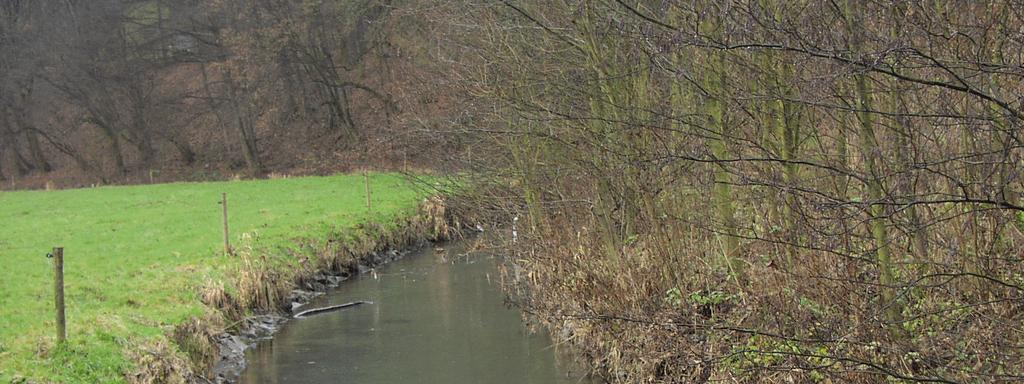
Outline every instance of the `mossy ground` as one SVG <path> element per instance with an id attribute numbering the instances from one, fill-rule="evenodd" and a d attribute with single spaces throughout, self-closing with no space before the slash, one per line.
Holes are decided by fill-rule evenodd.
<path id="1" fill-rule="evenodd" d="M 398 174 L 375 174 L 370 177 L 374 210 L 367 211 L 362 175 L 205 183 L 185 183 L 56 191 L 0 192 L 0 357 L 0 382 L 9 382 L 15 375 L 43 382 L 122 382 L 133 364 L 126 354 L 149 345 L 162 345 L 175 327 L 194 318 L 206 317 L 211 309 L 202 304 L 196 293 L 212 280 L 231 286 L 226 276 L 240 267 L 241 258 L 222 255 L 220 193 L 228 193 L 232 239 L 240 247 L 256 240 L 266 249 L 293 247 L 295 238 L 306 238 L 369 222 L 387 223 L 414 211 L 424 195 Z M 65 279 L 69 342 L 58 347 L 54 337 L 52 264 L 45 256 L 52 246 L 65 246 Z"/>

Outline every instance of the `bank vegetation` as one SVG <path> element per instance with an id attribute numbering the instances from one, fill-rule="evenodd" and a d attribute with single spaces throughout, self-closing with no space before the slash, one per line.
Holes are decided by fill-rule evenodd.
<path id="1" fill-rule="evenodd" d="M 615 382 L 1004 382 L 1024 379 L 1021 191 L 1022 119 L 1022 17 L 1020 3 L 997 1 L 640 1 L 448 2 L 436 19 L 462 59 L 452 69 L 463 77 L 466 113 L 476 118 L 458 128 L 476 147 L 462 164 L 493 186 L 483 203 L 516 216 L 522 304 L 583 350 L 600 373 Z"/>

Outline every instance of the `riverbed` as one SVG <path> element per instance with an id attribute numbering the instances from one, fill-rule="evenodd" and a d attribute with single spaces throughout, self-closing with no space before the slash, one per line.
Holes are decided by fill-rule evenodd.
<path id="1" fill-rule="evenodd" d="M 446 244 L 443 249 L 426 248 L 382 267 L 359 275 L 298 310 L 362 301 L 371 302 L 336 311 L 288 321 L 272 339 L 260 342 L 246 353 L 248 368 L 241 374 L 240 383 L 340 383 L 363 384 L 408 383 L 530 383 L 537 384 L 592 383 L 562 348 L 557 348 L 547 333 L 527 326 L 518 310 L 507 305 L 500 284 L 499 264 L 503 260 L 498 252 L 468 252 L 468 242 Z"/>

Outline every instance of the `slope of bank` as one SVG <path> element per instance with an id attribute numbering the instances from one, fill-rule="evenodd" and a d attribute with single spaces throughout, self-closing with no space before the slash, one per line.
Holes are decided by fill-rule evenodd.
<path id="1" fill-rule="evenodd" d="M 276 309 L 284 299 L 281 294 L 319 270 L 337 269 L 386 245 L 410 242 L 436 227 L 420 209 L 424 194 L 398 174 L 371 175 L 372 210 L 367 209 L 363 177 L 355 175 L 240 182 L 154 185 L 43 192 L 0 193 L 0 255 L 6 267 L 0 275 L 0 381 L 107 382 L 164 382 L 206 375 L 210 345 L 203 339 L 237 325 L 231 323 L 255 311 Z M 65 246 L 65 278 L 69 342 L 59 346 L 55 343 L 52 301 L 52 266 L 44 256 L 52 246 Z M 220 193 L 227 193 L 234 254 L 226 257 L 220 250 L 222 233 Z"/>

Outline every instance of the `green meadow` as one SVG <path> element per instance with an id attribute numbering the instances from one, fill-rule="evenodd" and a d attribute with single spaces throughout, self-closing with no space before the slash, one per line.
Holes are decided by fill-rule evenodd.
<path id="1" fill-rule="evenodd" d="M 196 296 L 204 281 L 222 281 L 228 271 L 239 263 L 239 258 L 222 254 L 221 192 L 228 194 L 232 243 L 245 246 L 258 240 L 260 247 L 286 247 L 292 239 L 368 222 L 387 222 L 414 210 L 424 195 L 398 174 L 371 174 L 372 210 L 366 208 L 363 175 L 349 175 L 250 181 L 169 184 L 54 191 L 0 192 L 0 382 L 7 383 L 17 377 L 44 382 L 121 382 L 133 366 L 125 356 L 127 350 L 164 337 L 176 325 L 208 311 Z M 64 246 L 68 343 L 57 346 L 54 326 L 53 267 L 46 255 L 53 246 Z"/>

